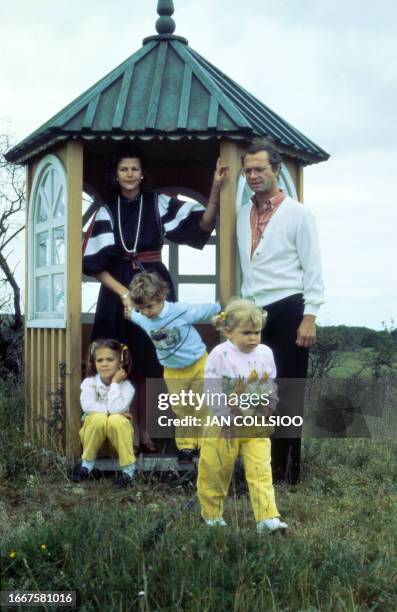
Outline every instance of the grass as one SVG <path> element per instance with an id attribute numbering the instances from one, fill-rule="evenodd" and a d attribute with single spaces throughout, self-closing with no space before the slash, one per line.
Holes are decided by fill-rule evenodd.
<path id="1" fill-rule="evenodd" d="M 4 389 L 0 387 L 1 410 L 0 531 L 2 559 L 2 589 L 49 590 L 77 590 L 79 595 L 79 609 L 85 611 L 214 611 L 334 611 L 395 610 L 397 598 L 397 442 L 392 440 L 310 440 L 305 444 L 304 479 L 298 487 L 276 486 L 278 508 L 291 527 L 287 535 L 258 536 L 244 485 L 237 477 L 226 504 L 225 518 L 231 527 L 210 530 L 201 523 L 197 506 L 178 516 L 178 511 L 194 493 L 193 482 L 180 484 L 178 480 L 138 479 L 132 490 L 116 491 L 109 479 L 75 485 L 68 480 L 67 467 L 23 442 L 21 390 L 17 387 Z M 149 546 L 144 546 L 160 519 L 169 523 L 165 533 Z"/>
<path id="2" fill-rule="evenodd" d="M 337 351 L 333 360 L 334 365 L 327 374 L 329 378 L 349 378 L 355 376 L 359 376 L 362 378 L 373 378 L 373 365 L 371 361 L 378 353 L 373 349 L 367 348 L 363 348 L 359 350 L 345 351 Z M 383 375 L 392 375 L 390 364 L 394 367 L 394 373 L 397 366 L 397 354 L 394 353 L 388 368 L 386 365 L 383 369 Z"/>

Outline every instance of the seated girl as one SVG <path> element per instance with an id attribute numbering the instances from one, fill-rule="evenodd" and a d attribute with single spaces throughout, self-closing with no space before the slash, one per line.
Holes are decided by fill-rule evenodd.
<path id="1" fill-rule="evenodd" d="M 81 385 L 81 405 L 83 412 L 83 426 L 79 432 L 83 447 L 82 463 L 74 469 L 72 477 L 74 482 L 82 482 L 89 477 L 94 466 L 97 453 L 107 438 L 117 452 L 121 471 L 116 478 L 116 485 L 124 488 L 133 482 L 135 471 L 135 458 L 133 450 L 133 430 L 131 422 L 130 407 L 134 394 L 134 389 L 131 383 L 127 378 L 131 369 L 131 359 L 127 346 L 115 340 L 99 338 L 89 346 L 86 364 L 86 376 Z"/>

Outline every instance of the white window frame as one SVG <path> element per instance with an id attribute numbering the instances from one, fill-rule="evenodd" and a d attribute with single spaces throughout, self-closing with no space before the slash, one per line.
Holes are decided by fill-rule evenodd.
<path id="1" fill-rule="evenodd" d="M 96 211 L 104 204 L 102 197 L 95 187 L 84 181 L 83 190 L 83 196 L 85 194 L 91 197 L 96 206 L 95 210 L 93 210 L 90 216 L 84 222 L 84 217 L 85 213 L 83 211 L 83 230 L 86 231 L 90 224 Z M 88 311 L 83 310 L 83 291 L 84 283 L 95 283 L 100 284 L 96 278 L 92 276 L 87 276 L 82 273 L 82 279 L 81 288 L 82 292 L 81 301 L 82 306 L 81 315 L 81 323 L 84 325 L 89 324 L 93 324 L 97 306 L 97 302 L 95 302 L 90 306 L 90 310 Z"/>
<path id="2" fill-rule="evenodd" d="M 52 153 L 44 157 L 39 163 L 35 173 L 29 205 L 28 254 L 28 290 L 29 302 L 27 327 L 34 328 L 66 328 L 66 300 L 68 288 L 67 284 L 67 257 L 68 247 L 67 224 L 67 181 L 65 169 L 60 159 Z M 51 170 L 57 173 L 63 190 L 65 202 L 65 216 L 53 218 L 51 209 L 49 207 L 49 220 L 43 223 L 39 230 L 36 220 L 38 195 L 44 179 Z M 40 276 L 47 276 L 50 282 L 49 293 L 49 305 L 53 304 L 53 276 L 60 273 L 64 274 L 64 307 L 63 312 L 51 310 L 43 312 L 37 310 L 36 280 Z M 36 266 L 37 250 L 37 235 L 44 231 L 48 231 L 51 251 L 51 263 L 41 269 L 39 274 Z M 64 230 L 64 264 L 52 264 L 53 252 L 53 230 L 62 226 Z"/>
<path id="3" fill-rule="evenodd" d="M 165 239 L 164 244 L 169 245 L 169 263 L 168 270 L 173 281 L 177 300 L 179 299 L 179 284 L 192 285 L 198 285 L 203 284 L 215 286 L 215 299 L 219 300 L 219 242 L 218 238 L 219 234 L 218 218 L 215 229 L 215 235 L 211 235 L 206 245 L 215 245 L 216 249 L 215 260 L 215 273 L 202 275 L 192 274 L 181 274 L 179 271 L 179 245 Z M 164 193 L 172 197 L 178 197 L 182 200 L 186 197 L 191 199 L 206 207 L 208 199 L 201 193 L 181 185 L 167 185 L 156 189 L 157 194 Z"/>

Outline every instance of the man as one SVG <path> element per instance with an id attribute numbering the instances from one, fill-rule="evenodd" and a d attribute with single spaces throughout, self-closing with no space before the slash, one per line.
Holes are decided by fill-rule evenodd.
<path id="1" fill-rule="evenodd" d="M 250 205 L 244 206 L 239 210 L 237 221 L 237 235 L 243 279 L 241 292 L 243 297 L 251 298 L 268 312 L 267 323 L 262 335 L 262 341 L 272 348 L 280 381 L 279 392 L 279 412 L 303 415 L 304 385 L 284 379 L 303 379 L 307 376 L 308 358 L 308 349 L 315 343 L 316 337 L 315 319 L 320 305 L 324 302 L 319 246 L 314 217 L 306 207 L 288 196 L 279 188 L 278 183 L 281 167 L 281 158 L 278 152 L 264 140 L 255 139 L 242 157 L 242 164 L 248 185 L 254 193 Z M 285 480 L 294 485 L 299 478 L 301 437 L 282 437 L 289 434 L 279 428 L 272 437 L 272 468 L 275 481 Z M 291 435 L 299 436 L 299 432 Z"/>

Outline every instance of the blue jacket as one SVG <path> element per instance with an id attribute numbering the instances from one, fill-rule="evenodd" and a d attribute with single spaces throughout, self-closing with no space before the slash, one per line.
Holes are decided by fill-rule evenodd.
<path id="1" fill-rule="evenodd" d="M 178 369 L 188 367 L 200 359 L 206 351 L 206 347 L 200 336 L 192 324 L 205 320 L 220 312 L 221 308 L 219 304 L 202 304 L 174 303 L 165 301 L 163 309 L 156 318 L 150 319 L 134 310 L 131 315 L 131 320 L 145 330 L 154 343 L 159 361 L 165 367 Z"/>

